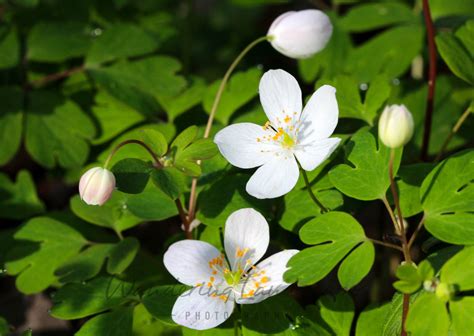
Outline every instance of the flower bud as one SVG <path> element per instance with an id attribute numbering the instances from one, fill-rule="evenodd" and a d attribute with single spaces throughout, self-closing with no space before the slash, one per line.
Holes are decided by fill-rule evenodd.
<path id="1" fill-rule="evenodd" d="M 113 174 L 108 170 L 104 168 L 99 167 L 95 167 L 90 169 L 81 177 L 79 185 L 79 191 L 81 199 L 86 203 L 90 205 L 103 205 L 110 197 L 112 193 L 115 188 L 115 178 Z"/>
<path id="2" fill-rule="evenodd" d="M 331 36 L 333 28 L 328 16 L 319 10 L 309 9 L 311 10 L 293 11 L 284 13 L 274 20 L 267 34 L 272 45 L 275 49 L 284 55 L 289 57 L 298 59 L 310 57 L 324 48 L 329 40 Z"/>
<path id="3" fill-rule="evenodd" d="M 412 115 L 404 105 L 393 105 L 385 107 L 385 108 L 379 120 L 378 128 L 380 140 L 389 148 L 397 148 L 404 145 L 409 142 L 413 134 L 414 128 L 414 123 Z"/>

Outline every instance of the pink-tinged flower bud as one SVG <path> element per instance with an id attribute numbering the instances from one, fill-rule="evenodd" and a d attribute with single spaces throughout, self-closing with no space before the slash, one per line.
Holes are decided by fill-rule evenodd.
<path id="1" fill-rule="evenodd" d="M 284 55 L 293 58 L 300 59 L 310 57 L 324 48 L 331 37 L 333 28 L 328 16 L 319 10 L 309 9 L 311 10 L 293 11 L 284 13 L 274 20 L 267 34 L 272 45 L 275 49 Z"/>
<path id="2" fill-rule="evenodd" d="M 412 115 L 404 105 L 393 105 L 385 107 L 385 108 L 379 120 L 378 129 L 380 139 L 388 148 L 397 148 L 402 146 L 409 142 L 412 137 L 414 130 L 414 123 Z"/>
<path id="3" fill-rule="evenodd" d="M 90 205 L 103 205 L 110 197 L 112 193 L 115 188 L 115 183 L 116 183 L 114 175 L 108 170 L 104 168 L 99 167 L 95 167 L 90 169 L 81 177 L 79 185 L 79 191 L 81 199 L 86 203 Z"/>

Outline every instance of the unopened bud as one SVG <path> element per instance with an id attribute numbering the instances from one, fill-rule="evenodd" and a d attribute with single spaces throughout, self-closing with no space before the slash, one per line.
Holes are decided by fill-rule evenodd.
<path id="1" fill-rule="evenodd" d="M 333 28 L 329 17 L 321 11 L 312 9 L 299 11 L 292 11 L 284 13 L 274 20 L 267 34 L 273 47 L 282 54 L 289 57 L 299 59 L 310 57 L 324 48 L 331 37 Z"/>
<path id="2" fill-rule="evenodd" d="M 81 199 L 86 203 L 90 205 L 103 205 L 110 197 L 112 193 L 115 188 L 115 178 L 113 174 L 108 170 L 104 168 L 99 167 L 95 167 L 90 169 L 81 177 L 79 185 L 79 191 Z"/>
<path id="3" fill-rule="evenodd" d="M 379 136 L 382 142 L 389 148 L 397 148 L 402 146 L 409 142 L 414 132 L 414 123 L 412 115 L 404 105 L 393 105 L 385 107 L 385 108 L 379 120 L 378 129 L 379 127 Z"/>

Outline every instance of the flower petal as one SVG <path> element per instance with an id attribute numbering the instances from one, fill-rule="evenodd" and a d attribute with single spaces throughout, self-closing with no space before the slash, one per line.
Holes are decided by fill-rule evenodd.
<path id="1" fill-rule="evenodd" d="M 267 298 L 283 292 L 291 284 L 287 283 L 283 280 L 283 275 L 287 269 L 287 264 L 290 258 L 300 251 L 296 250 L 284 250 L 267 258 L 258 264 L 249 274 L 246 281 L 242 287 L 240 293 L 236 294 L 236 302 L 240 304 L 248 304 L 261 302 Z"/>
<path id="2" fill-rule="evenodd" d="M 298 135 L 299 144 L 307 144 L 317 140 L 328 138 L 332 134 L 338 123 L 338 106 L 335 94 L 336 90 L 334 87 L 328 85 L 324 85 L 317 90 L 311 97 L 304 109 L 302 113 Z"/>
<path id="3" fill-rule="evenodd" d="M 233 271 L 240 269 L 246 270 L 262 258 L 268 248 L 269 240 L 269 227 L 265 218 L 258 212 L 251 208 L 247 208 L 238 210 L 232 213 L 228 218 L 225 225 L 224 242 L 226 254 Z"/>
<path id="4" fill-rule="evenodd" d="M 210 291 L 207 291 L 203 288 L 198 288 L 197 287 L 189 290 L 180 295 L 173 306 L 172 313 L 172 318 L 175 323 L 192 329 L 199 330 L 211 329 L 223 323 L 232 313 L 235 304 L 233 299 L 226 299 L 219 296 L 212 296 Z"/>
<path id="5" fill-rule="evenodd" d="M 263 141 L 263 137 L 273 136 L 274 132 L 261 126 L 250 123 L 238 123 L 226 127 L 217 133 L 214 140 L 223 156 L 233 165 L 242 168 L 254 168 L 262 165 L 273 157 L 273 153 L 280 148 L 275 144 Z"/>
<path id="6" fill-rule="evenodd" d="M 313 170 L 328 158 L 331 154 L 337 147 L 341 140 L 342 139 L 336 138 L 330 138 L 326 139 L 323 139 L 307 145 L 298 145 L 295 150 L 295 155 L 302 168 L 307 171 L 311 171 Z"/>
<path id="7" fill-rule="evenodd" d="M 163 261 L 166 268 L 170 273 L 174 277 L 181 283 L 191 286 L 195 286 L 204 282 L 208 282 L 211 277 L 221 278 L 219 273 L 213 275 L 213 269 L 209 266 L 209 262 L 216 258 L 220 258 L 222 254 L 218 249 L 206 242 L 194 240 L 183 240 L 172 244 L 164 254 Z"/>
<path id="8" fill-rule="evenodd" d="M 290 118 L 296 121 L 300 116 L 302 108 L 302 96 L 300 88 L 295 78 L 290 74 L 283 70 L 279 69 L 277 70 L 269 70 L 261 78 L 259 86 L 260 101 L 267 116 L 272 125 L 276 127 L 285 127 L 285 118 Z"/>
<path id="9" fill-rule="evenodd" d="M 289 192 L 294 187 L 298 180 L 299 174 L 299 170 L 294 155 L 291 153 L 282 152 L 256 170 L 246 185 L 246 189 L 249 194 L 259 199 L 274 198 L 281 196 Z"/>

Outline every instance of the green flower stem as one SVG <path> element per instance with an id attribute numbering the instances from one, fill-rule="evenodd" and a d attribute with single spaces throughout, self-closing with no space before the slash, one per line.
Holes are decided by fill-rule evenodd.
<path id="1" fill-rule="evenodd" d="M 211 129 L 216 112 L 223 93 L 227 83 L 233 71 L 243 58 L 250 50 L 261 42 L 266 41 L 271 39 L 267 36 L 262 36 L 253 41 L 244 48 L 231 64 L 227 70 L 220 84 L 213 103 L 208 119 L 204 134 L 204 138 L 208 138 L 210 134 Z M 189 219 L 191 222 L 194 218 L 197 198 L 197 178 L 193 178 L 191 187 L 189 203 Z"/>
<path id="2" fill-rule="evenodd" d="M 399 246 L 394 244 L 388 243 L 374 239 L 370 238 L 367 238 L 369 241 L 375 244 L 376 244 L 387 247 L 398 250 L 403 252 L 402 248 Z"/>
<path id="3" fill-rule="evenodd" d="M 148 153 L 153 157 L 154 163 L 155 168 L 162 168 L 162 165 L 159 158 L 154 152 L 147 144 L 140 140 L 132 139 L 124 141 L 123 141 L 113 148 L 106 160 L 104 164 L 104 167 L 106 170 L 112 158 L 116 153 L 119 149 L 126 145 L 131 144 L 137 144 L 141 146 L 146 149 Z"/>
<path id="4" fill-rule="evenodd" d="M 441 148 L 434 161 L 434 162 L 438 162 L 440 160 L 444 153 L 450 141 L 460 128 L 464 122 L 472 112 L 472 110 L 469 106 L 466 110 L 460 117 L 457 121 L 455 125 L 448 136 L 445 140 Z"/>
<path id="5" fill-rule="evenodd" d="M 322 213 L 328 212 L 328 210 L 316 197 L 312 190 L 305 170 L 300 167 L 300 170 L 303 176 L 306 187 L 311 198 L 321 210 Z"/>

